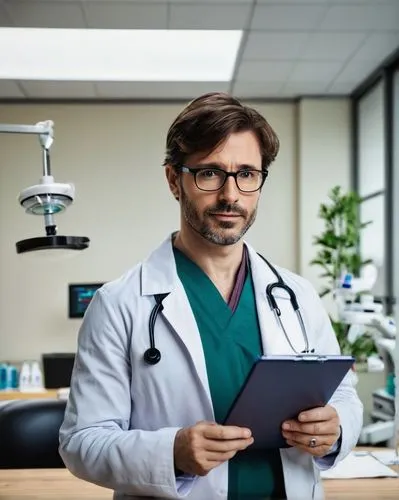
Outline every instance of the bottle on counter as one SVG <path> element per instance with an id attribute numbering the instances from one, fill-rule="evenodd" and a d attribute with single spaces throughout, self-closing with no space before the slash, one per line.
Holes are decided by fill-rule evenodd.
<path id="1" fill-rule="evenodd" d="M 31 390 L 31 366 L 29 362 L 28 361 L 24 361 L 21 368 L 19 380 L 19 390 L 22 392 L 26 392 Z"/>
<path id="2" fill-rule="evenodd" d="M 0 390 L 4 390 L 7 389 L 8 383 L 8 368 L 7 364 L 3 363 L 1 363 L 0 366 Z"/>
<path id="3" fill-rule="evenodd" d="M 42 371 L 40 365 L 38 361 L 33 361 L 31 365 L 31 389 L 38 390 L 43 390 L 44 388 Z"/>
<path id="4" fill-rule="evenodd" d="M 9 364 L 7 368 L 8 368 L 7 381 L 7 388 L 10 390 L 14 390 L 18 389 L 19 385 L 19 377 L 18 370 L 15 365 Z"/>

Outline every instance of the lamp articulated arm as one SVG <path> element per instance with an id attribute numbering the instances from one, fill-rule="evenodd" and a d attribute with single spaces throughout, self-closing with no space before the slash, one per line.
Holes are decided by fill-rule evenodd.
<path id="1" fill-rule="evenodd" d="M 29 134 L 38 135 L 42 151 L 43 175 L 40 180 L 40 184 L 28 187 L 19 194 L 19 202 L 25 208 L 26 212 L 35 215 L 40 215 L 44 217 L 46 233 L 46 237 L 29 239 L 17 243 L 17 252 L 20 253 L 28 251 L 51 248 L 86 249 L 90 240 L 86 237 L 68 236 L 57 236 L 57 228 L 54 222 L 54 215 L 66 209 L 74 200 L 75 189 L 73 184 L 55 183 L 51 174 L 50 153 L 50 148 L 54 140 L 54 124 L 50 119 L 33 125 L 17 124 L 0 124 L 0 133 L 19 134 Z"/>
<path id="2" fill-rule="evenodd" d="M 51 175 L 49 150 L 54 140 L 54 123 L 50 120 L 39 122 L 34 125 L 12 124 L 0 124 L 0 133 L 21 134 L 29 134 L 38 135 L 40 144 L 43 150 L 43 176 Z"/>

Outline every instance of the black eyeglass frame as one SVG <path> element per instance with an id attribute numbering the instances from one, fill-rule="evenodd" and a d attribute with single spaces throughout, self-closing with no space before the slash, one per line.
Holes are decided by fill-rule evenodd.
<path id="1" fill-rule="evenodd" d="M 268 170 L 259 170 L 251 168 L 248 168 L 234 172 L 228 172 L 221 168 L 207 166 L 194 168 L 183 165 L 178 165 L 177 169 L 185 173 L 189 173 L 193 175 L 196 186 L 200 190 L 206 192 L 214 192 L 218 191 L 223 188 L 226 182 L 228 177 L 233 177 L 235 181 L 237 187 L 240 192 L 247 193 L 253 193 L 260 190 L 263 186 L 266 179 L 268 175 Z M 204 189 L 199 187 L 197 181 L 197 174 L 207 170 L 222 172 L 225 177 L 223 183 L 219 188 L 215 189 Z M 256 172 L 262 174 L 262 180 L 259 187 L 253 190 L 244 190 L 239 187 L 237 179 L 238 175 L 245 171 Z"/>

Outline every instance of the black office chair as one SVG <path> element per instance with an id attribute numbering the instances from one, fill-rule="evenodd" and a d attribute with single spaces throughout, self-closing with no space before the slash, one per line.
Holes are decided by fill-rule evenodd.
<path id="1" fill-rule="evenodd" d="M 41 400 L 17 400 L 0 407 L 0 469 L 39 468 L 61 468 L 65 466 L 58 452 L 59 438 L 59 430 L 64 416 L 66 401 L 53 399 L 43 399 Z"/>

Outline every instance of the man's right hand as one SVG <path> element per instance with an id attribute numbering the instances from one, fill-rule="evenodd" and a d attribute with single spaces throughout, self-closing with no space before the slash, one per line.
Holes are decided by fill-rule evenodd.
<path id="1" fill-rule="evenodd" d="M 233 426 L 225 426 L 210 422 L 202 421 L 193 426 L 181 429 L 177 432 L 174 444 L 174 453 L 175 469 L 184 473 L 194 475 L 205 476 L 211 470 L 224 462 L 233 458 L 237 451 L 243 450 L 252 444 L 254 440 L 249 429 Z"/>

